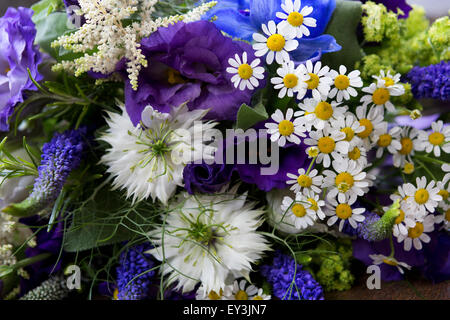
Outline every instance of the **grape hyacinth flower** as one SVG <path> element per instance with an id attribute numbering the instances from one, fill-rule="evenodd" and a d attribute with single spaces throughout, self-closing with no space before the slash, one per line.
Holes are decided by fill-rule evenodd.
<path id="1" fill-rule="evenodd" d="M 84 138 L 87 130 L 83 127 L 82 129 L 67 131 L 61 134 L 56 134 L 51 141 L 43 146 L 41 158 L 41 164 L 38 168 L 39 175 L 34 184 L 33 190 L 27 199 L 17 204 L 10 205 L 3 209 L 4 212 L 15 216 L 25 217 L 33 215 L 44 209 L 53 203 L 59 195 L 70 173 L 79 166 L 86 146 Z"/>
<path id="2" fill-rule="evenodd" d="M 285 300 L 322 300 L 324 299 L 322 287 L 319 284 L 308 271 L 302 269 L 301 265 L 297 264 L 297 268 L 295 268 L 295 260 L 290 256 L 283 254 L 278 251 L 275 255 L 272 265 L 265 265 L 261 267 L 261 274 L 266 277 L 268 281 L 273 287 L 273 294 L 280 299 Z M 295 284 L 291 285 L 293 281 Z"/>
<path id="3" fill-rule="evenodd" d="M 450 83 L 449 79 L 450 71 L 450 63 L 443 61 L 441 63 L 424 67 L 414 67 L 406 76 L 406 78 L 411 85 L 412 93 L 416 99 L 425 99 L 429 98 L 436 99 L 443 101 L 450 101 Z"/>

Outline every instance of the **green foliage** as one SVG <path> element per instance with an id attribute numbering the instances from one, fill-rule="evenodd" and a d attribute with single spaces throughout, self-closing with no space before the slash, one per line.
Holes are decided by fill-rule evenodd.
<path id="1" fill-rule="evenodd" d="M 237 128 L 245 130 L 260 122 L 265 120 L 269 117 L 263 105 L 259 104 L 252 108 L 245 104 L 242 104 L 238 112 L 237 117 Z"/>
<path id="2" fill-rule="evenodd" d="M 428 32 L 430 43 L 437 56 L 438 54 L 441 60 L 450 60 L 450 22 L 449 15 L 436 20 L 431 27 Z"/>
<path id="3" fill-rule="evenodd" d="M 38 164 L 40 161 L 40 152 L 33 147 L 27 144 L 25 137 L 23 139 L 23 146 L 26 151 L 30 161 L 28 161 L 20 157 L 16 157 L 11 153 L 7 150 L 6 145 L 7 137 L 5 137 L 0 144 L 0 177 L 4 177 L 3 178 L 0 185 L 9 178 L 19 177 L 24 176 L 30 176 L 37 175 L 38 171 L 37 170 Z"/>

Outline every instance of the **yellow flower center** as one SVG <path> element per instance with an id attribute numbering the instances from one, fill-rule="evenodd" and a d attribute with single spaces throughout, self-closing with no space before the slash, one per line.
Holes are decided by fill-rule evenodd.
<path id="1" fill-rule="evenodd" d="M 348 153 L 348 157 L 353 160 L 357 160 L 361 157 L 361 153 L 359 148 L 357 147 L 356 146 L 353 150 Z"/>
<path id="2" fill-rule="evenodd" d="M 403 137 L 400 142 L 401 142 L 402 149 L 398 152 L 403 155 L 407 155 L 411 153 L 413 147 L 413 143 L 411 139 L 407 137 Z"/>
<path id="3" fill-rule="evenodd" d="M 429 192 L 425 189 L 418 189 L 415 193 L 414 198 L 417 203 L 421 205 L 426 203 L 428 201 L 429 197 Z"/>
<path id="4" fill-rule="evenodd" d="M 301 26 L 303 23 L 304 19 L 303 15 L 297 12 L 293 12 L 291 13 L 290 13 L 287 19 L 288 23 L 293 26 L 296 27 Z"/>
<path id="5" fill-rule="evenodd" d="M 6 67 L 4 71 L 4 75 L 6 75 L 11 69 L 8 67 Z"/>
<path id="6" fill-rule="evenodd" d="M 336 214 L 339 218 L 344 220 L 349 218 L 352 214 L 352 208 L 347 204 L 339 204 L 336 208 Z"/>
<path id="7" fill-rule="evenodd" d="M 253 70 L 250 65 L 246 64 L 241 64 L 238 69 L 238 73 L 241 79 L 247 80 L 250 79 L 253 74 Z"/>
<path id="8" fill-rule="evenodd" d="M 114 291 L 113 296 L 113 300 L 118 300 L 118 296 L 119 292 L 117 287 Z"/>
<path id="9" fill-rule="evenodd" d="M 369 137 L 372 132 L 374 128 L 372 123 L 369 119 L 365 118 L 359 121 L 360 125 L 365 127 L 365 130 L 359 133 L 358 134 L 359 137 L 363 139 Z"/>
<path id="10" fill-rule="evenodd" d="M 447 190 L 443 189 L 438 192 L 438 193 L 443 199 L 445 201 L 447 200 L 449 196 L 449 192 Z"/>
<path id="11" fill-rule="evenodd" d="M 278 126 L 280 134 L 284 136 L 287 136 L 291 135 L 294 131 L 294 125 L 291 121 L 287 120 L 282 120 L 279 124 L 279 126 Z"/>
<path id="12" fill-rule="evenodd" d="M 339 174 L 338 174 L 335 179 L 335 183 L 338 188 L 339 191 L 343 193 L 347 192 L 354 184 L 354 179 L 352 175 L 347 172 L 343 172 Z"/>
<path id="13" fill-rule="evenodd" d="M 344 127 L 346 128 L 341 129 L 341 132 L 343 132 L 347 135 L 346 136 L 344 140 L 347 141 L 351 141 L 354 137 L 355 133 L 353 129 L 349 127 Z"/>
<path id="14" fill-rule="evenodd" d="M 330 137 L 323 137 L 318 140 L 318 147 L 321 153 L 328 154 L 334 151 L 335 147 L 335 141 Z"/>
<path id="15" fill-rule="evenodd" d="M 383 77 L 385 78 L 381 78 L 385 81 L 385 86 L 388 87 L 394 85 L 395 83 L 393 79 L 389 77 Z"/>
<path id="16" fill-rule="evenodd" d="M 223 291 L 224 290 L 220 289 L 220 293 L 219 294 L 214 291 L 215 290 L 210 291 L 209 295 L 208 293 L 208 298 L 211 300 L 220 300 L 222 295 L 223 295 Z"/>
<path id="17" fill-rule="evenodd" d="M 311 207 L 310 208 L 315 211 L 317 211 L 319 209 L 317 201 L 316 201 L 312 198 L 308 198 L 307 201 L 311 203 Z"/>
<path id="18" fill-rule="evenodd" d="M 294 74 L 287 74 L 283 79 L 284 84 L 286 88 L 293 88 L 297 86 L 298 82 L 298 77 Z"/>
<path id="19" fill-rule="evenodd" d="M 386 103 L 390 99 L 390 95 L 389 91 L 385 88 L 379 88 L 375 90 L 372 97 L 373 102 L 377 105 L 382 105 Z"/>
<path id="20" fill-rule="evenodd" d="M 239 290 L 235 295 L 236 300 L 248 300 L 248 295 L 245 291 L 241 290 Z"/>
<path id="21" fill-rule="evenodd" d="M 339 75 L 335 78 L 334 83 L 336 88 L 340 90 L 344 90 L 348 88 L 350 85 L 350 79 L 345 75 Z"/>
<path id="22" fill-rule="evenodd" d="M 390 145 L 392 141 L 392 139 L 391 135 L 387 134 L 382 134 L 379 138 L 377 143 L 379 147 L 383 147 L 384 148 Z"/>
<path id="23" fill-rule="evenodd" d="M 450 209 L 448 209 L 445 213 L 445 219 L 448 221 L 450 221 Z"/>
<path id="24" fill-rule="evenodd" d="M 411 174 L 413 173 L 415 168 L 414 169 L 414 164 L 412 163 L 407 162 L 404 166 L 403 171 L 406 174 Z"/>
<path id="25" fill-rule="evenodd" d="M 301 187 L 308 188 L 312 185 L 312 179 L 307 175 L 301 175 L 297 178 L 297 182 Z"/>
<path id="26" fill-rule="evenodd" d="M 269 49 L 269 50 L 278 52 L 282 50 L 284 48 L 285 44 L 285 39 L 282 35 L 278 34 L 274 34 L 270 36 L 267 41 L 267 46 Z"/>
<path id="27" fill-rule="evenodd" d="M 408 231 L 408 236 L 411 238 L 416 238 L 420 237 L 420 236 L 423 232 L 424 231 L 424 227 L 422 223 L 421 222 L 417 222 L 415 226 L 413 228 L 409 228 Z"/>
<path id="28" fill-rule="evenodd" d="M 393 260 L 386 258 L 382 260 L 383 262 L 384 263 L 392 266 L 396 266 L 399 264 Z"/>
<path id="29" fill-rule="evenodd" d="M 405 215 L 404 211 L 400 209 L 400 213 L 395 220 L 395 224 L 399 224 L 404 221 Z"/>
<path id="30" fill-rule="evenodd" d="M 255 296 L 252 300 L 262 300 L 264 299 L 260 296 L 259 295 Z"/>
<path id="31" fill-rule="evenodd" d="M 331 118 L 333 114 L 333 109 L 331 105 L 331 104 L 321 101 L 323 102 L 318 103 L 316 107 L 314 112 L 317 118 L 318 118 L 325 121 Z"/>
<path id="32" fill-rule="evenodd" d="M 432 132 L 434 133 L 430 134 L 428 139 L 430 143 L 436 146 L 438 146 L 442 144 L 445 140 L 445 136 L 442 133 L 438 132 Z"/>
<path id="33" fill-rule="evenodd" d="M 293 205 L 292 209 L 291 209 L 294 215 L 300 218 L 305 216 L 306 214 L 306 210 L 304 206 L 298 203 Z"/>
<path id="34" fill-rule="evenodd" d="M 169 68 L 167 72 L 167 80 L 169 84 L 173 85 L 178 84 L 182 84 L 187 82 L 183 77 L 180 72 L 172 68 Z"/>
<path id="35" fill-rule="evenodd" d="M 308 89 L 311 90 L 316 89 L 318 87 L 319 83 L 319 78 L 316 74 L 310 73 L 309 72 L 310 79 L 306 81 L 305 81 L 308 85 Z"/>

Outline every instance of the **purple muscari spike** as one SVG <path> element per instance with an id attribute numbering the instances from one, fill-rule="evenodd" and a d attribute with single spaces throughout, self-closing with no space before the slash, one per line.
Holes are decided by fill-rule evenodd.
<path id="1" fill-rule="evenodd" d="M 442 61 L 441 63 L 424 67 L 415 67 L 406 75 L 406 79 L 411 85 L 412 93 L 416 99 L 427 98 L 437 99 L 443 101 L 450 101 L 450 63 Z"/>
<path id="2" fill-rule="evenodd" d="M 261 267 L 261 274 L 266 277 L 268 282 L 273 286 L 273 294 L 280 299 L 285 300 L 322 300 L 324 299 L 322 287 L 320 285 L 307 270 L 303 270 L 301 265 L 297 263 L 297 268 L 295 271 L 295 262 L 293 258 L 278 251 L 275 255 L 272 265 L 265 265 Z"/>

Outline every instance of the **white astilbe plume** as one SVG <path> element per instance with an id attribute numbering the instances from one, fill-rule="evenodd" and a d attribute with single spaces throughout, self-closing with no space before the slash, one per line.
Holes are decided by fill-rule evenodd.
<path id="1" fill-rule="evenodd" d="M 138 76 L 142 67 L 147 67 L 147 61 L 140 48 L 141 39 L 147 37 L 158 29 L 180 21 L 189 22 L 200 20 L 203 14 L 216 5 L 216 1 L 205 3 L 183 15 L 178 15 L 156 18 L 152 17 L 158 0 L 79 0 L 80 9 L 77 14 L 82 15 L 86 21 L 76 32 L 62 36 L 52 43 L 52 47 L 62 47 L 77 53 L 83 53 L 85 55 L 72 61 L 64 61 L 54 66 L 54 71 L 63 69 L 74 72 L 78 76 L 90 70 L 108 75 L 115 71 L 116 64 L 124 57 L 127 61 L 127 70 L 130 82 L 135 91 L 138 86 Z M 131 19 L 132 15 L 134 22 L 124 27 L 122 22 L 126 19 Z M 92 53 L 87 52 L 91 50 L 96 50 Z"/>
<path id="2" fill-rule="evenodd" d="M 180 289 L 184 292 L 192 291 L 198 283 L 201 283 L 205 295 L 212 291 L 219 292 L 225 289 L 227 278 L 248 277 L 252 268 L 251 264 L 257 262 L 265 251 L 270 250 L 267 239 L 255 230 L 263 223 L 262 217 L 264 210 L 254 209 L 255 204 L 246 201 L 247 195 L 236 195 L 236 187 L 229 191 L 223 190 L 217 195 L 195 195 L 191 196 L 186 193 L 181 194 L 170 205 L 170 211 L 163 215 L 164 225 L 152 232 L 151 236 L 156 247 L 148 252 L 162 262 L 162 274 L 168 276 L 169 283 L 177 282 L 176 290 Z"/>

